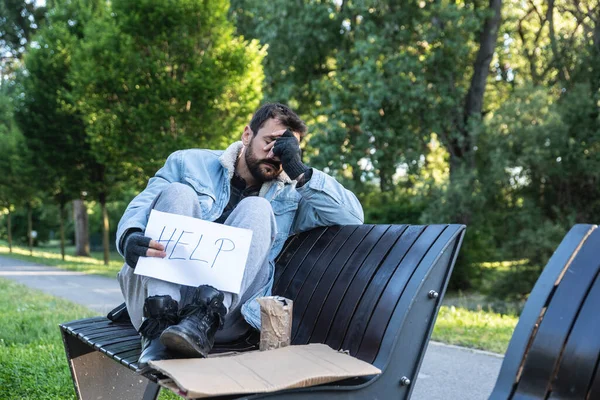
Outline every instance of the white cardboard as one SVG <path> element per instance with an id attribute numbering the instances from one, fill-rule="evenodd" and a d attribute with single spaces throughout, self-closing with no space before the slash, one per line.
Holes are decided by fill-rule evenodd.
<path id="1" fill-rule="evenodd" d="M 164 245 L 167 256 L 163 258 L 151 257 L 140 257 L 134 273 L 156 278 L 162 280 L 189 286 L 211 285 L 220 290 L 235 293 L 239 293 L 252 237 L 252 231 L 206 221 L 195 218 L 152 210 L 146 228 L 145 235 Z"/>

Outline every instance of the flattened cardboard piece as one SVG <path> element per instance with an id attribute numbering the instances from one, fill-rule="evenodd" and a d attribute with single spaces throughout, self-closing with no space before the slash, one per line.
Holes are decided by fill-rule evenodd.
<path id="1" fill-rule="evenodd" d="M 284 297 L 278 296 L 259 297 L 257 300 L 260 305 L 261 313 L 260 351 L 270 350 L 279 348 L 289 346 L 291 341 L 292 318 L 293 310 L 293 301 Z"/>
<path id="2" fill-rule="evenodd" d="M 315 344 L 285 347 L 268 351 L 244 353 L 228 357 L 151 361 L 150 365 L 171 378 L 178 389 L 170 385 L 170 389 L 191 398 L 200 398 L 223 395 L 273 392 L 280 390 L 312 386 L 358 376 L 378 375 L 381 371 L 370 364 L 338 351 L 333 350 L 327 344 Z"/>

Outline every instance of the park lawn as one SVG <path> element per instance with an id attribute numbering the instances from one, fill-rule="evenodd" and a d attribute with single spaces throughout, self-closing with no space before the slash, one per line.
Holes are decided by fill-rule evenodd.
<path id="1" fill-rule="evenodd" d="M 103 260 L 103 254 L 100 252 L 93 252 L 90 257 L 82 257 L 72 255 L 73 247 L 67 249 L 64 262 L 61 257 L 60 249 L 56 248 L 33 248 L 33 256 L 31 256 L 28 248 L 12 245 L 12 253 L 9 252 L 9 248 L 6 243 L 0 241 L 0 255 L 49 266 L 53 266 L 68 270 L 83 272 L 101 275 L 114 278 L 123 265 L 123 259 L 116 251 L 110 254 L 109 266 L 104 265 Z"/>
<path id="2" fill-rule="evenodd" d="M 71 399 L 76 398 L 58 324 L 77 319 L 93 316 L 97 314 L 77 304 L 51 296 L 5 279 L 0 279 L 0 362 L 0 399 L 6 400 Z M 160 400 L 179 398 L 172 394 L 161 391 Z"/>
<path id="3" fill-rule="evenodd" d="M 92 316 L 93 313 L 85 308 L 69 302 L 28 288 L 0 278 L 0 361 L 0 399 L 42 399 L 75 398 L 74 391 L 58 325 L 61 322 Z"/>
<path id="4" fill-rule="evenodd" d="M 489 311 L 480 310 L 474 311 L 452 306 L 442 306 L 438 314 L 432 337 L 433 340 L 449 344 L 484 350 L 497 353 L 504 354 L 517 323 L 519 317 L 510 315 L 503 315 Z"/>

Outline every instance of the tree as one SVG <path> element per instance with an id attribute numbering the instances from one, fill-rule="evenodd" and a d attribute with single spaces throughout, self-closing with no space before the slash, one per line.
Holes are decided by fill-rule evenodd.
<path id="1" fill-rule="evenodd" d="M 32 164 L 33 157 L 26 145 L 25 141 L 14 120 L 13 109 L 7 85 L 1 85 L 0 90 L 0 155 L 0 174 L 3 178 L 0 182 L 0 206 L 7 215 L 7 238 L 12 251 L 12 237 L 11 212 L 15 206 L 25 206 L 28 210 L 28 238 L 31 252 L 31 232 L 32 228 L 31 221 L 31 209 L 38 201 L 38 193 L 35 183 L 38 175 Z"/>
<path id="2" fill-rule="evenodd" d="M 16 118 L 31 150 L 36 154 L 35 167 L 40 171 L 44 171 L 45 178 L 41 183 L 45 192 L 52 196 L 59 206 L 61 239 L 61 252 L 64 259 L 64 229 L 65 207 L 68 201 L 79 198 L 82 191 L 89 190 L 95 171 L 100 167 L 91 154 L 82 117 L 74 106 L 71 94 L 72 88 L 67 78 L 71 68 L 72 54 L 83 36 L 83 27 L 93 15 L 102 11 L 102 1 L 86 2 L 71 1 L 57 4 L 48 14 L 46 24 L 37 34 L 24 59 L 23 69 L 18 75 L 17 80 L 19 92 Z M 76 230 L 76 242 L 88 243 L 87 232 Z M 86 252 L 85 247 L 79 249 L 78 255 L 89 256 L 89 247 Z M 85 209 L 78 218 L 88 219 Z"/>
<path id="3" fill-rule="evenodd" d="M 81 47 L 74 53 L 70 81 L 75 90 L 76 109 L 84 115 L 87 136 L 95 159 L 103 168 L 96 169 L 96 185 L 90 190 L 99 200 L 106 216 L 106 202 L 118 182 L 129 182 L 139 188 L 155 172 L 170 152 L 187 147 L 222 147 L 239 136 L 261 97 L 262 70 L 260 64 L 263 54 L 256 42 L 246 42 L 233 35 L 233 26 L 227 20 L 227 2 L 223 0 L 207 2 L 192 0 L 180 1 L 176 5 L 156 0 L 138 2 L 113 1 L 111 12 L 87 25 Z M 109 221 L 105 217 L 103 225 L 106 239 Z"/>
<path id="4" fill-rule="evenodd" d="M 0 0 L 0 34 L 0 81 L 3 81 L 3 75 L 13 72 L 25 52 L 26 46 L 35 32 L 43 22 L 46 8 L 37 6 L 35 2 L 24 0 Z"/>
<path id="5" fill-rule="evenodd" d="M 281 1 L 231 0 L 230 14 L 235 24 L 237 32 L 247 38 L 254 38 L 267 45 L 268 56 L 263 61 L 265 76 L 263 88 L 266 100 L 290 103 L 296 111 L 310 118 L 319 114 L 315 112 L 315 103 L 320 100 L 319 82 L 324 76 L 335 71 L 335 66 L 332 56 L 340 46 L 343 35 L 340 29 L 342 22 L 342 16 L 335 1 Z"/>

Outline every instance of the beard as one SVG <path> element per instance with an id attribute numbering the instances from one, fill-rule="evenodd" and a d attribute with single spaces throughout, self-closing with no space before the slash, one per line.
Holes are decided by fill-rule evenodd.
<path id="1" fill-rule="evenodd" d="M 253 177 L 260 182 L 266 182 L 274 179 L 282 173 L 281 163 L 272 159 L 258 159 L 253 152 L 253 138 L 249 144 L 244 156 L 248 168 Z"/>

